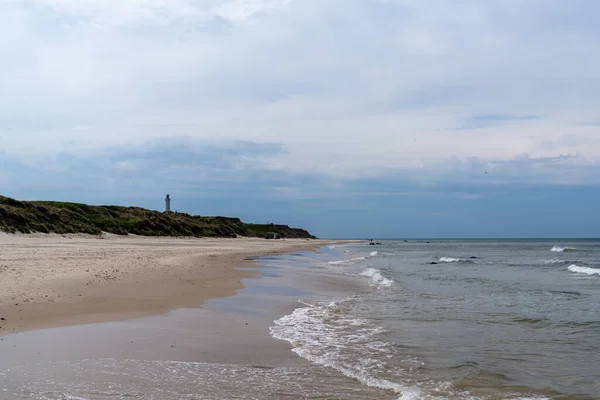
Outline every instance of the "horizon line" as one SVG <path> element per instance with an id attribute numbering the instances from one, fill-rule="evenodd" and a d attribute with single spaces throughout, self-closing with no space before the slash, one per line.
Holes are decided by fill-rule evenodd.
<path id="1" fill-rule="evenodd" d="M 416 240 L 421 241 L 426 240 L 430 241 L 435 240 L 441 240 L 448 241 L 453 240 L 457 241 L 464 240 L 514 240 L 561 240 L 600 240 L 600 237 L 491 237 L 471 238 L 467 237 L 461 238 L 445 238 L 433 237 L 429 238 L 425 237 L 413 238 L 406 237 L 400 238 L 379 238 L 373 237 L 372 240 L 397 241 L 414 241 Z M 361 240 L 368 241 L 372 238 L 319 238 L 325 240 Z"/>

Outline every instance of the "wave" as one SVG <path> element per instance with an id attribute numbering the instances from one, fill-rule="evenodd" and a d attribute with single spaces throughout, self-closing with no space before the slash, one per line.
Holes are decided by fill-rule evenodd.
<path id="1" fill-rule="evenodd" d="M 568 270 L 572 272 L 577 273 L 589 275 L 600 275 L 600 269 L 587 267 L 579 266 L 574 264 L 570 266 L 569 265 Z"/>
<path id="2" fill-rule="evenodd" d="M 547 323 L 549 319 L 545 318 L 525 317 L 520 317 L 512 320 L 512 322 L 520 324 L 531 324 L 533 325 L 543 323 Z"/>
<path id="3" fill-rule="evenodd" d="M 565 247 L 553 246 L 551 250 L 549 251 L 554 252 L 570 252 L 577 251 L 577 249 L 572 247 Z"/>
<path id="4" fill-rule="evenodd" d="M 275 321 L 269 332 L 274 338 L 288 342 L 293 346 L 292 351 L 301 357 L 317 365 L 333 369 L 350 378 L 356 380 L 364 385 L 393 392 L 398 395 L 397 400 L 439 400 L 451 398 L 458 398 L 475 400 L 480 399 L 465 392 L 458 392 L 453 389 L 450 383 L 432 382 L 425 384 L 415 382 L 414 375 L 425 363 L 419 359 L 408 355 L 402 347 L 379 339 L 384 329 L 366 320 L 349 314 L 348 300 L 314 305 L 303 302 L 304 307 L 298 308 L 294 312 Z M 520 397 L 510 397 L 515 400 Z"/>
<path id="5" fill-rule="evenodd" d="M 511 397 L 513 396 L 506 398 L 509 400 L 551 400 L 547 397 Z"/>
<path id="6" fill-rule="evenodd" d="M 331 261 L 327 264 L 332 265 L 340 265 L 344 264 L 357 262 L 366 260 L 366 257 L 358 257 L 356 258 L 355 258 L 344 260 Z"/>
<path id="7" fill-rule="evenodd" d="M 139 399 L 181 400 L 220 399 L 265 399 L 280 398 L 277 393 L 290 393 L 290 397 L 317 399 L 331 398 L 360 399 L 356 394 L 356 385 L 323 389 L 324 382 L 333 377 L 337 380 L 337 372 L 303 366 L 282 366 L 215 364 L 208 364 L 195 362 L 96 358 L 76 361 L 43 362 L 0 371 L 0 398 L 5 399 L 7 395 L 15 395 L 11 399 L 34 398 L 38 400 Z M 330 396 L 323 395 L 329 391 Z"/>
<path id="8" fill-rule="evenodd" d="M 566 261 L 562 260 L 543 260 L 540 262 L 546 265 L 553 264 L 563 263 Z"/>
<path id="9" fill-rule="evenodd" d="M 331 261 L 327 264 L 332 265 L 339 265 L 358 262 L 366 260 L 368 258 L 374 257 L 378 255 L 378 251 L 373 251 L 367 256 L 356 257 L 354 258 L 342 260 Z"/>
<path id="10" fill-rule="evenodd" d="M 582 296 L 582 292 L 573 291 L 553 290 L 552 290 L 548 293 L 559 295 L 568 299 L 576 299 Z"/>
<path id="11" fill-rule="evenodd" d="M 333 245 L 328 245 L 327 248 L 332 249 L 342 248 L 350 246 L 350 244 L 331 244 Z"/>
<path id="12" fill-rule="evenodd" d="M 451 263 L 454 262 L 461 262 L 468 261 L 465 259 L 448 257 L 442 257 L 438 260 L 441 262 Z"/>
<path id="13" fill-rule="evenodd" d="M 393 344 L 378 340 L 377 336 L 384 330 L 366 320 L 354 317 L 346 314 L 342 303 L 332 302 L 325 306 L 312 305 L 305 303 L 306 307 L 296 309 L 292 314 L 283 317 L 275 321 L 275 326 L 270 328 L 271 335 L 275 338 L 291 343 L 296 354 L 318 365 L 334 369 L 346 376 L 356 380 L 365 385 L 391 391 L 401 395 L 400 399 L 421 399 L 421 391 L 417 388 L 409 387 L 378 376 L 391 369 L 387 359 L 393 359 Z"/>
<path id="14" fill-rule="evenodd" d="M 380 270 L 373 268 L 368 268 L 359 275 L 366 277 L 370 277 L 372 284 L 376 285 L 380 287 L 391 287 L 394 281 L 387 278 L 382 275 Z"/>

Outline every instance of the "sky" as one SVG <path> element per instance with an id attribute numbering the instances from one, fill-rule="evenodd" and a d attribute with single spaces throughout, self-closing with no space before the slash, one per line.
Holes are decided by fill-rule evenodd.
<path id="1" fill-rule="evenodd" d="M 600 2 L 593 0 L 77 0 L 3 0 L 0 9 L 0 194 L 24 200 L 55 200 L 102 204 L 133 205 L 162 210 L 166 193 L 172 196 L 172 209 L 193 214 L 238 216 L 245 221 L 293 224 L 323 238 L 508 237 L 600 237 Z"/>

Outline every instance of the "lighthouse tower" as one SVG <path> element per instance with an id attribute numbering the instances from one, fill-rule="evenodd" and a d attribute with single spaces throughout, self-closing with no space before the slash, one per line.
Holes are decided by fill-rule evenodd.
<path id="1" fill-rule="evenodd" d="M 169 194 L 167 194 L 165 200 L 165 212 L 170 212 L 171 210 L 171 199 Z"/>

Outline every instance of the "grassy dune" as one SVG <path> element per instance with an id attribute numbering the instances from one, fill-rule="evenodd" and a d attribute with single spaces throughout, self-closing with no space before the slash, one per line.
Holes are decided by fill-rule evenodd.
<path id="1" fill-rule="evenodd" d="M 148 236 L 233 237 L 239 236 L 254 237 L 263 237 L 268 233 L 277 233 L 283 238 L 315 238 L 304 229 L 291 228 L 285 225 L 261 224 L 251 224 L 242 222 L 239 218 L 195 216 L 183 213 L 164 213 L 136 207 L 108 206 L 93 206 L 84 204 L 46 201 L 22 201 L 0 196 L 0 231 L 30 233 L 35 232 L 64 234 L 69 233 L 83 233 L 96 234 L 101 231 L 122 235 L 132 234 Z"/>

